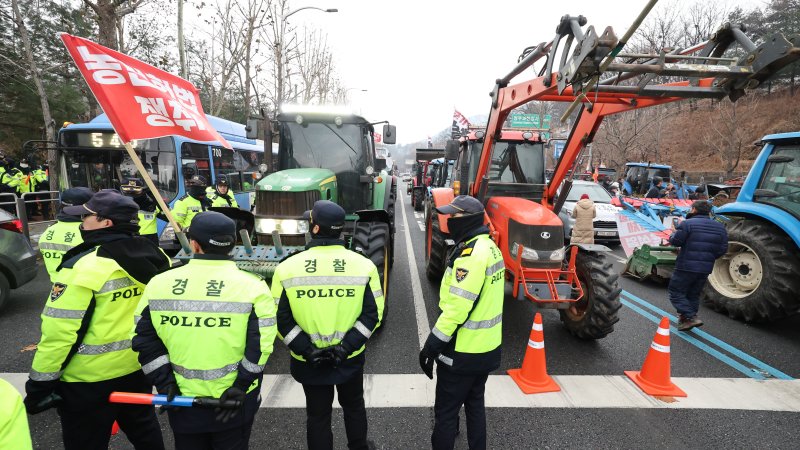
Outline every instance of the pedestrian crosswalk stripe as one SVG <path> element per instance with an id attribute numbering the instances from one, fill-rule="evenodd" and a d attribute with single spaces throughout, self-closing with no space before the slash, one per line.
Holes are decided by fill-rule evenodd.
<path id="1" fill-rule="evenodd" d="M 685 398 L 659 398 L 646 395 L 625 376 L 591 375 L 565 375 L 552 377 L 563 389 L 559 392 L 529 395 L 523 394 L 508 375 L 491 375 L 487 381 L 485 394 L 486 406 L 490 408 L 573 408 L 698 409 L 745 410 L 800 412 L 800 380 L 778 380 L 760 381 L 747 378 L 691 378 L 673 377 L 672 381 L 689 395 Z M 366 374 L 364 382 L 366 407 L 371 408 L 429 408 L 433 406 L 435 395 L 435 382 L 420 374 Z M 302 386 L 287 374 L 277 375 L 265 375 L 262 387 L 262 408 L 305 408 L 305 399 Z M 28 373 L 0 373 L 0 377 L 8 381 L 22 393 Z"/>

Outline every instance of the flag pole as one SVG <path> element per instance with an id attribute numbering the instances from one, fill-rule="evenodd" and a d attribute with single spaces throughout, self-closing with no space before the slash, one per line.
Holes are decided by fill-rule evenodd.
<path id="1" fill-rule="evenodd" d="M 137 170 L 158 204 L 160 208 L 167 218 L 169 223 L 175 231 L 176 236 L 187 254 L 192 254 L 180 227 L 175 220 L 170 209 L 162 197 L 143 165 L 139 157 L 130 143 L 125 141 L 124 146 L 129 156 L 133 162 Z"/>

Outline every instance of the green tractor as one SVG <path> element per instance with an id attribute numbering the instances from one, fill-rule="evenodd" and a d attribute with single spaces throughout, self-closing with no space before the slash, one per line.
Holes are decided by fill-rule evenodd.
<path id="1" fill-rule="evenodd" d="M 255 203 L 255 236 L 259 244 L 253 251 L 259 253 L 256 271 L 267 277 L 271 277 L 278 262 L 287 255 L 302 249 L 309 238 L 308 222 L 303 219 L 304 212 L 311 209 L 316 200 L 330 200 L 342 206 L 348 215 L 343 237 L 348 246 L 370 258 L 377 267 L 381 277 L 384 293 L 388 291 L 388 274 L 393 258 L 394 236 L 394 209 L 397 179 L 385 170 L 376 170 L 376 157 L 374 139 L 374 125 L 363 118 L 348 112 L 316 109 L 312 107 L 284 107 L 273 120 L 264 120 L 267 146 L 272 142 L 271 136 L 278 135 L 278 153 L 266 158 L 266 175 L 257 183 Z M 383 128 L 383 141 L 387 144 L 395 144 L 395 127 L 387 124 Z M 247 264 L 238 263 L 247 270 Z"/>

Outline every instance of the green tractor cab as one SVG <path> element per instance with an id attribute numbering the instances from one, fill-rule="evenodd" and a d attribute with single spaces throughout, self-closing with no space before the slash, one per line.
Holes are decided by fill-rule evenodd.
<path id="1" fill-rule="evenodd" d="M 394 231 L 394 205 L 396 193 L 396 178 L 385 171 L 376 170 L 375 135 L 374 124 L 351 112 L 328 110 L 311 107 L 283 107 L 273 121 L 268 118 L 249 121 L 247 130 L 254 136 L 258 135 L 262 124 L 267 125 L 264 129 L 265 145 L 270 147 L 274 135 L 278 138 L 277 154 L 271 151 L 264 171 L 266 175 L 257 183 L 254 210 L 254 235 L 250 238 L 259 245 L 246 242 L 234 250 L 234 259 L 239 267 L 267 278 L 271 278 L 279 262 L 291 254 L 302 251 L 310 238 L 308 221 L 303 218 L 304 212 L 311 209 L 317 200 L 330 200 L 345 208 L 347 220 L 343 234 L 346 245 L 370 258 L 378 268 L 384 292 L 388 290 L 388 273 L 393 257 Z M 383 128 L 383 143 L 390 144 L 395 143 L 395 127 L 387 124 Z"/>

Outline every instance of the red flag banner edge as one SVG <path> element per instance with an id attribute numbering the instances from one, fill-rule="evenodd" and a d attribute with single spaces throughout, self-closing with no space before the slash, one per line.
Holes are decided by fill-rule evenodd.
<path id="1" fill-rule="evenodd" d="M 129 56 L 88 40 L 62 32 L 58 34 L 85 80 L 91 91 L 106 114 L 113 128 L 122 141 L 127 143 L 136 139 L 150 139 L 174 135 L 175 134 L 207 143 L 219 142 L 224 148 L 232 149 L 231 145 L 220 135 L 208 121 L 202 108 L 196 88 L 188 81 Z M 109 55 L 125 66 L 130 67 L 126 60 L 132 62 L 141 67 L 146 67 L 149 73 L 176 86 L 187 89 L 197 99 L 196 106 L 197 118 L 201 119 L 207 127 L 205 131 L 208 136 L 198 139 L 196 132 L 154 133 L 148 133 L 144 135 L 131 135 L 125 125 L 113 103 L 104 90 L 91 88 L 95 83 L 92 79 L 91 72 L 81 63 L 82 58 L 78 51 L 78 46 L 86 46 L 105 54 Z M 175 126 L 169 129 L 176 132 Z M 154 126 L 148 128 L 155 130 Z"/>

